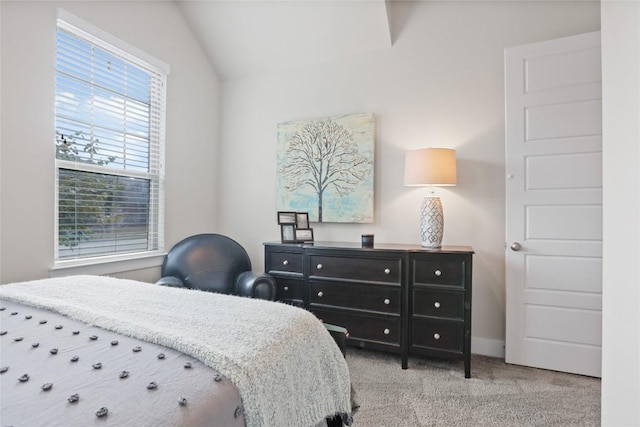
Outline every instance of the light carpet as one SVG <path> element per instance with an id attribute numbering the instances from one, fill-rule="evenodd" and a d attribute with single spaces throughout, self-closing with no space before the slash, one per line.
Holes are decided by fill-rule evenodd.
<path id="1" fill-rule="evenodd" d="M 349 347 L 346 356 L 360 408 L 354 417 L 354 427 L 401 427 L 444 426 L 448 427 L 495 426 L 522 427 L 535 426 L 583 427 L 600 425 L 600 379 L 545 370 L 506 364 L 502 359 L 472 355 L 471 378 L 465 380 L 462 362 L 413 357 L 409 358 L 409 369 L 402 371 L 398 355 L 377 352 Z"/>

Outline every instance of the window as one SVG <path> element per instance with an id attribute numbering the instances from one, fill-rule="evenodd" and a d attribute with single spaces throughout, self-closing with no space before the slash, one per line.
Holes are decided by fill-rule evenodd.
<path id="1" fill-rule="evenodd" d="M 163 249 L 163 174 L 165 93 L 166 71 L 130 53 L 134 49 L 107 35 L 115 44 L 105 42 L 101 32 L 73 17 L 72 23 L 65 19 L 58 19 L 56 61 L 55 153 L 56 173 L 56 261 L 77 260 L 124 254 L 156 252 Z"/>

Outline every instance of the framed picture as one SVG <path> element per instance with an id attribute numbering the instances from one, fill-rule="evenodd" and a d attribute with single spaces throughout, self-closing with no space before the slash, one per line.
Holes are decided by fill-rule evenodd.
<path id="1" fill-rule="evenodd" d="M 297 212 L 296 215 L 296 228 L 303 229 L 308 229 L 309 227 L 309 216 L 307 212 Z"/>
<path id="2" fill-rule="evenodd" d="M 281 242 L 284 243 L 293 243 L 296 241 L 295 238 L 295 225 L 293 224 L 281 224 Z"/>
<path id="3" fill-rule="evenodd" d="M 314 240 L 313 233 L 313 229 L 311 228 L 307 228 L 303 229 L 301 228 L 297 228 L 293 231 L 295 231 L 295 238 L 296 242 L 313 242 Z"/>
<path id="4" fill-rule="evenodd" d="M 278 211 L 277 214 L 278 224 L 282 225 L 283 224 L 291 224 L 295 225 L 296 223 L 296 212 L 284 211 Z"/>
<path id="5" fill-rule="evenodd" d="M 330 116 L 289 121 L 277 124 L 276 189 L 276 211 L 308 211 L 311 222 L 346 223 L 373 223 L 374 213 L 374 180 L 375 118 L 373 113 L 364 113 Z"/>

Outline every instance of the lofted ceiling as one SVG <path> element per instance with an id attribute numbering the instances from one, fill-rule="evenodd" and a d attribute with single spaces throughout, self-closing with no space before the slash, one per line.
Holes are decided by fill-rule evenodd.
<path id="1" fill-rule="evenodd" d="M 321 62 L 363 52 L 391 47 L 391 37 L 385 0 L 254 0 L 177 0 L 180 9 L 222 80 L 258 75 Z"/>

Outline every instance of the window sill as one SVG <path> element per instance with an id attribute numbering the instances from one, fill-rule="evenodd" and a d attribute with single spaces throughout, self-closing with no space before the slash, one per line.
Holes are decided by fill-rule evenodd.
<path id="1" fill-rule="evenodd" d="M 70 275 L 79 275 L 83 274 L 92 275 L 106 275 L 161 266 L 166 254 L 162 252 L 155 252 L 141 255 L 131 255 L 116 257 L 110 257 L 98 258 L 90 260 L 79 260 L 63 261 L 57 262 L 55 266 L 49 269 L 49 277 L 62 277 Z"/>

